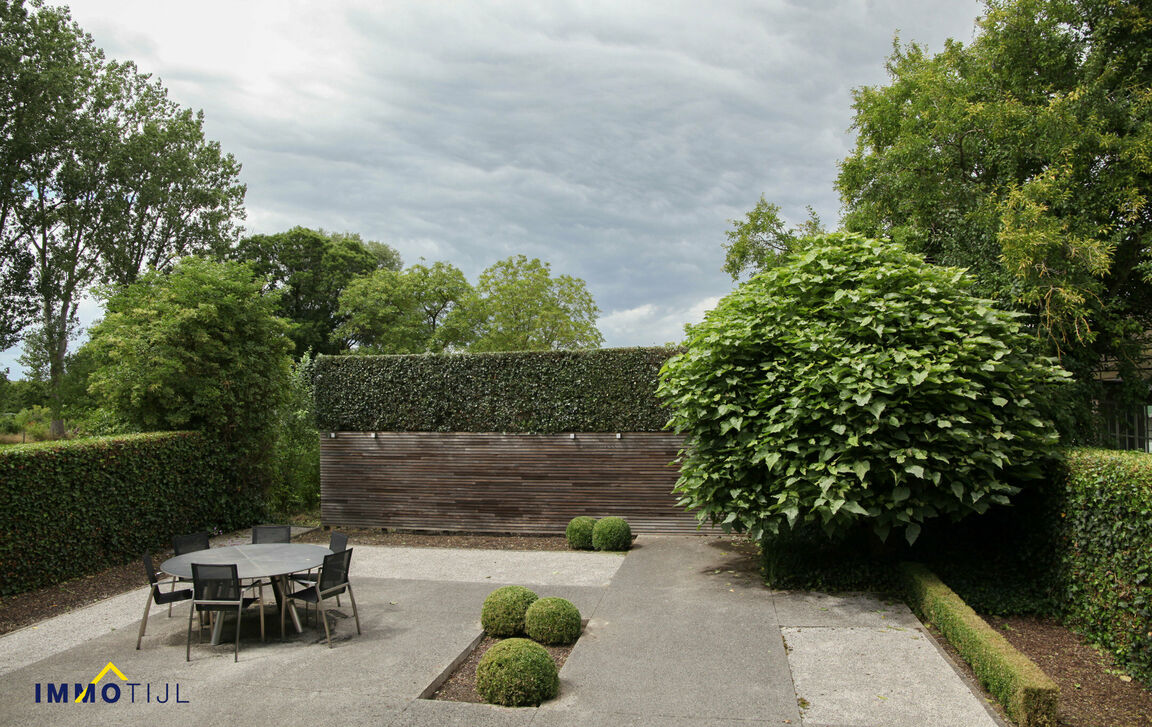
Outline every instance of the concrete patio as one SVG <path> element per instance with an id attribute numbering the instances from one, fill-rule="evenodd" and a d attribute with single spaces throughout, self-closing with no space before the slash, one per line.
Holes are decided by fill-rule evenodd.
<path id="1" fill-rule="evenodd" d="M 898 726 L 975 727 L 1002 724 L 972 690 L 906 607 L 870 597 L 774 592 L 728 573 L 731 558 L 708 537 L 641 536 L 629 554 L 453 550 L 355 546 L 352 571 L 363 634 L 357 636 L 347 598 L 338 610 L 332 650 L 315 620 L 281 644 L 275 618 L 269 618 L 269 641 L 261 643 L 254 609 L 245 616 L 239 663 L 233 663 L 228 625 L 223 646 L 193 643 L 191 663 L 184 661 L 187 604 L 178 604 L 171 620 L 166 608 L 154 608 L 141 651 L 135 650 L 137 624 L 147 590 L 132 592 L 0 638 L 0 725 L 156 724 L 166 722 L 226 725 L 272 719 L 293 724 L 437 725 L 718 725 L 789 724 L 830 727 Z M 561 696 L 539 707 L 518 709 L 420 699 L 480 635 L 479 608 L 491 589 L 513 583 L 530 586 L 541 596 L 562 596 L 574 602 L 590 623 L 561 671 Z M 74 684 L 89 683 L 111 661 L 128 681 L 108 672 L 98 684 L 116 701 L 75 704 Z M 67 703 L 49 703 L 46 685 L 69 684 Z"/>

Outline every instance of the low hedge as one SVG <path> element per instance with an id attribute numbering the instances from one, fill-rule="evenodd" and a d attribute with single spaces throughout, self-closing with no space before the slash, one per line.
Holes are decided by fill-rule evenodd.
<path id="1" fill-rule="evenodd" d="M 229 529 L 243 527 L 259 519 L 259 497 L 235 481 L 229 458 L 219 447 L 198 433 L 178 432 L 133 435 L 13 446 L 0 449 L 0 595 L 10 595 L 92 573 L 139 556 L 142 552 L 168 545 L 173 534 L 216 528 Z"/>
<path id="2" fill-rule="evenodd" d="M 671 415 L 654 396 L 660 368 L 678 350 L 658 347 L 571 351 L 476 354 L 318 357 L 314 374 L 316 407 L 319 429 L 333 431 L 488 432 L 533 433 L 594 432 L 662 432 Z"/>
<path id="3" fill-rule="evenodd" d="M 1001 704 L 1019 727 L 1055 727 L 1058 723 L 1058 687 L 1036 664 L 1018 651 L 982 619 L 928 569 L 921 564 L 903 563 L 899 568 L 909 605 L 924 620 L 934 625 L 972 667 L 978 679 Z"/>
<path id="4" fill-rule="evenodd" d="M 1057 493 L 1054 512 L 1059 519 L 1058 533 L 1057 602 L 1063 604 L 1063 621 L 1115 656 L 1118 662 L 1145 683 L 1152 683 L 1152 455 L 1144 453 L 1086 449 L 1069 450 L 1066 461 L 1067 480 Z"/>

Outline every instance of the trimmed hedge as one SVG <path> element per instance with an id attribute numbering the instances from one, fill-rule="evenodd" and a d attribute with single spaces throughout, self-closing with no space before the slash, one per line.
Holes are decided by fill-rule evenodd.
<path id="1" fill-rule="evenodd" d="M 589 516 L 577 516 L 570 521 L 566 528 L 565 534 L 570 547 L 574 549 L 590 550 L 593 549 L 592 537 L 596 520 Z"/>
<path id="2" fill-rule="evenodd" d="M 609 516 L 596 521 L 593 527 L 591 543 L 594 549 L 600 551 L 625 551 L 631 549 L 632 537 L 630 526 L 624 518 L 613 516 Z"/>
<path id="3" fill-rule="evenodd" d="M 528 639 L 510 638 L 493 645 L 481 658 L 476 670 L 476 690 L 487 703 L 508 706 L 537 706 L 544 701 L 554 698 L 559 693 L 559 678 L 555 662 L 542 646 Z"/>
<path id="4" fill-rule="evenodd" d="M 670 416 L 655 395 L 659 371 L 666 360 L 677 353 L 677 349 L 657 347 L 572 351 L 477 354 L 318 357 L 315 366 L 315 395 L 318 425 L 321 430 L 344 431 L 557 433 L 570 432 L 662 432 Z"/>
<path id="5" fill-rule="evenodd" d="M 575 605 L 565 599 L 557 597 L 547 597 L 536 600 L 528 608 L 524 616 L 525 632 L 528 637 L 542 644 L 556 645 L 571 644 L 577 640 L 582 630 L 581 614 Z"/>
<path id="6" fill-rule="evenodd" d="M 1066 454 L 1067 479 L 1055 502 L 1054 516 L 1059 518 L 1059 564 L 1057 570 L 1058 602 L 1064 604 L 1064 622 L 1116 656 L 1117 661 L 1145 683 L 1152 683 L 1152 455 L 1136 452 L 1083 449 L 1073 449 Z"/>
<path id="7" fill-rule="evenodd" d="M 1036 664 L 1022 654 L 982 619 L 928 569 L 921 564 L 905 563 L 899 568 L 910 607 L 939 630 L 972 667 L 978 679 L 1001 704 L 1019 727 L 1055 727 L 1058 723 L 1058 687 Z"/>
<path id="8" fill-rule="evenodd" d="M 482 606 L 481 623 L 484 630 L 490 635 L 500 637 L 516 636 L 524 632 L 526 611 L 538 598 L 537 594 L 526 587 L 514 585 L 497 588 L 487 596 Z"/>
<path id="9" fill-rule="evenodd" d="M 199 433 L 176 432 L 133 435 L 13 446 L 0 449 L 0 595 L 10 595 L 85 575 L 139 557 L 140 553 L 168 545 L 173 534 L 214 528 L 231 529 L 245 526 L 259 519 L 259 497 L 236 483 L 229 457 Z"/>

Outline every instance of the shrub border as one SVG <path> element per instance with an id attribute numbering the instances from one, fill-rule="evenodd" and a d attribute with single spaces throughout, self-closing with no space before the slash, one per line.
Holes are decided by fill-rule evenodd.
<path id="1" fill-rule="evenodd" d="M 971 609 L 964 601 L 923 564 L 906 562 L 900 564 L 898 570 L 908 604 L 921 618 L 935 626 L 970 665 L 979 680 L 1000 703 L 1019 727 L 1055 727 L 1058 723 L 1058 687 L 1036 664 L 1014 647 Z"/>

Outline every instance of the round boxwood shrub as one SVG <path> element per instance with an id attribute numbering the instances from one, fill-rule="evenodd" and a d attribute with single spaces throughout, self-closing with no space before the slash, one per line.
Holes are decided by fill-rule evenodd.
<path id="1" fill-rule="evenodd" d="M 482 605 L 481 621 L 483 628 L 488 634 L 501 637 L 514 636 L 524 632 L 526 610 L 538 599 L 537 594 L 527 588 L 520 586 L 506 586 L 497 589 L 490 593 Z"/>
<path id="2" fill-rule="evenodd" d="M 819 237 L 729 294 L 691 330 L 685 352 L 667 361 L 657 393 L 673 411 L 672 426 L 687 437 L 677 486 L 681 504 L 728 531 L 747 532 L 762 543 L 788 531 L 820 530 L 834 540 L 867 529 L 883 540 L 894 530 L 913 543 L 927 519 L 943 515 L 954 520 L 1008 502 L 1023 479 L 1040 476 L 1058 436 L 1043 406 L 1067 374 L 1052 361 L 1030 353 L 1035 345 L 1019 316 L 976 296 L 965 271 L 933 265 L 899 245 L 842 232 Z"/>
<path id="3" fill-rule="evenodd" d="M 581 614 L 574 604 L 563 598 L 547 597 L 535 601 L 528 609 L 525 615 L 525 633 L 532 639 L 540 643 L 552 645 L 570 644 L 579 637 L 581 629 Z"/>
<path id="4" fill-rule="evenodd" d="M 571 548 L 589 550 L 593 548 L 592 539 L 592 535 L 596 520 L 588 516 L 579 516 L 572 519 L 567 526 L 566 531 L 566 537 Z"/>
<path id="5" fill-rule="evenodd" d="M 551 657 L 543 647 L 529 639 L 511 638 L 495 644 L 482 657 L 478 665 L 476 675 L 476 690 L 487 703 L 507 706 L 538 706 L 541 702 L 555 697 L 559 691 L 558 671 Z"/>
<path id="6" fill-rule="evenodd" d="M 631 531 L 627 521 L 619 517 L 605 517 L 595 523 L 592 535 L 592 545 L 596 550 L 605 551 L 619 551 L 628 550 L 631 546 Z"/>

